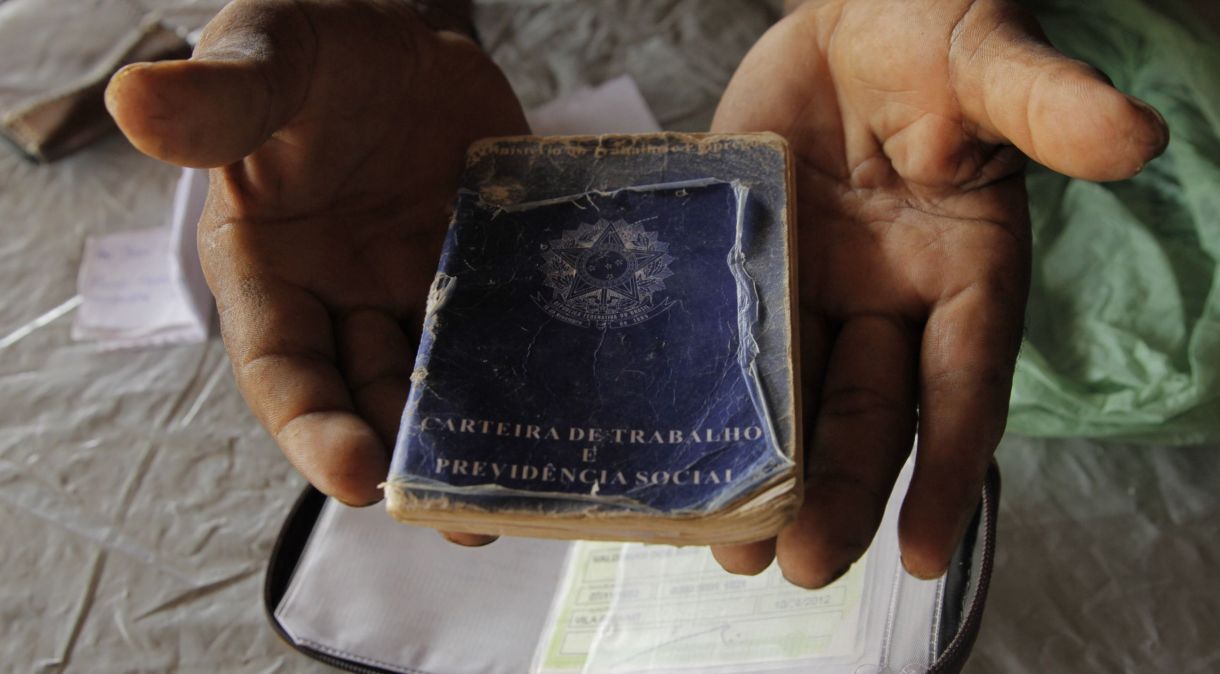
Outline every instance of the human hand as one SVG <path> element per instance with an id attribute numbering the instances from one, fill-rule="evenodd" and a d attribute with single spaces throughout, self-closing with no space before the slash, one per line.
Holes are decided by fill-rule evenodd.
<path id="1" fill-rule="evenodd" d="M 208 25 L 192 60 L 129 66 L 115 76 L 107 92 L 107 105 L 128 138 L 146 154 L 178 165 L 211 168 L 209 197 L 199 227 L 200 257 L 217 302 L 222 332 L 238 384 L 249 406 L 295 466 L 316 488 L 349 504 L 366 504 L 378 500 L 408 389 L 420 323 L 468 145 L 481 137 L 529 133 L 521 108 L 501 72 L 472 41 L 455 33 L 432 31 L 403 0 L 314 1 L 240 0 L 229 5 Z M 483 541 L 478 537 L 454 536 L 465 542 Z"/>
<path id="2" fill-rule="evenodd" d="M 942 574 L 977 504 L 987 465 L 1003 432 L 1029 283 L 1030 233 L 1022 154 L 1062 174 L 1097 181 L 1128 178 L 1164 149 L 1169 137 L 1164 122 L 1152 108 L 1115 90 L 1098 71 L 1055 52 L 1026 12 L 1004 0 L 823 0 L 806 3 L 764 35 L 740 65 L 720 103 L 712 128 L 720 132 L 775 131 L 787 137 L 796 156 L 800 282 L 801 350 L 808 456 L 806 497 L 795 522 L 773 540 L 713 549 L 718 561 L 731 572 L 758 573 L 776 557 L 787 579 L 801 586 L 820 587 L 840 576 L 869 546 L 918 427 L 918 462 L 898 521 L 902 559 L 909 573 L 928 579 Z"/>

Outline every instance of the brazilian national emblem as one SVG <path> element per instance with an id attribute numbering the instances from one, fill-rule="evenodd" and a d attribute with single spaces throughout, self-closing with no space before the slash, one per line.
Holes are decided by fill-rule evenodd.
<path id="1" fill-rule="evenodd" d="M 560 239 L 543 244 L 541 269 L 549 297 L 539 292 L 532 299 L 545 312 L 556 319 L 579 326 L 601 329 L 633 326 L 660 315 L 674 304 L 675 300 L 663 297 L 664 279 L 673 275 L 668 266 L 675 258 L 667 254 L 668 244 L 659 241 L 657 233 L 646 231 L 640 223 L 600 220 L 593 224 L 582 223 L 575 229 L 562 232 Z"/>

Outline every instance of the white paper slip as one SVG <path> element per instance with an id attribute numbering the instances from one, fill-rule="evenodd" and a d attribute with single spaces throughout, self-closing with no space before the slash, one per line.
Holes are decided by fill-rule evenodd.
<path id="1" fill-rule="evenodd" d="M 165 226 L 120 232 L 87 238 L 77 287 L 82 301 L 74 320 L 72 335 L 76 340 L 95 340 L 105 349 L 138 347 L 203 341 L 208 338 L 213 302 L 199 264 L 195 233 L 207 190 L 207 171 L 186 168 L 178 182 L 172 211 Z"/>
<path id="2" fill-rule="evenodd" d="M 592 88 L 579 89 L 567 95 L 544 104 L 526 113 L 527 119 L 535 135 L 582 135 L 616 133 L 644 133 L 661 131 L 660 126 L 648 107 L 635 82 L 629 75 L 623 75 Z"/>
<path id="3" fill-rule="evenodd" d="M 801 590 L 783 579 L 776 565 L 757 576 L 733 576 L 722 570 L 706 549 L 581 541 L 572 548 L 566 584 L 561 585 L 547 641 L 540 652 L 536 670 L 550 674 L 571 673 L 660 672 L 696 668 L 701 672 L 756 672 L 767 664 L 807 665 L 833 658 L 854 657 L 859 648 L 861 596 L 864 592 L 865 560 L 861 560 L 840 580 L 820 591 Z"/>
<path id="4" fill-rule="evenodd" d="M 562 583 L 535 670 L 546 674 L 680 671 L 758 672 L 768 664 L 790 666 L 858 657 L 866 560 L 862 559 L 843 577 L 827 588 L 811 592 L 794 586 L 783 579 L 776 564 L 757 577 L 732 576 L 721 569 L 707 549 L 581 541 L 574 544 L 570 553 L 566 582 Z"/>
<path id="5" fill-rule="evenodd" d="M 531 667 L 532 674 L 877 674 L 883 672 L 922 672 L 933 661 L 944 580 L 918 581 L 900 570 L 896 520 L 914 465 L 908 460 L 897 481 L 878 532 L 868 552 L 844 576 L 825 588 L 809 591 L 787 583 L 776 563 L 754 578 L 724 573 L 707 548 L 579 541 L 573 544 Z"/>

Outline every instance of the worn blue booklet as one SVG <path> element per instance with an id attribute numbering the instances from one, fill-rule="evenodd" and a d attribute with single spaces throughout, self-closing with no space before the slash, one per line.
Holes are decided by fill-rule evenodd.
<path id="1" fill-rule="evenodd" d="M 410 391 L 386 488 L 390 512 L 400 519 L 457 531 L 590 538 L 715 542 L 756 539 L 783 525 L 799 501 L 799 456 L 791 299 L 793 295 L 786 150 L 775 136 L 704 137 L 665 134 L 622 139 L 508 139 L 475 146 L 432 288 Z M 566 181 L 584 175 L 572 193 L 550 194 L 530 186 L 535 182 L 563 190 L 538 167 L 565 166 Z M 735 151 L 771 160 L 746 172 L 721 159 Z M 613 177 L 622 166 L 634 166 L 633 179 Z M 783 201 L 766 203 L 778 186 Z"/>

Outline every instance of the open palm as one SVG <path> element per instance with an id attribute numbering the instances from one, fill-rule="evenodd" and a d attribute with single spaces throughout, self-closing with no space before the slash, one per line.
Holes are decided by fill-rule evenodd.
<path id="1" fill-rule="evenodd" d="M 870 544 L 899 470 L 918 431 L 918 458 L 898 526 L 904 565 L 919 577 L 942 574 L 978 500 L 984 473 L 1004 428 L 1013 369 L 1020 341 L 1029 274 L 1030 234 L 1022 167 L 1025 155 L 1060 172 L 1094 181 L 1130 177 L 1165 147 L 1167 130 L 1156 111 L 1114 90 L 1100 73 L 1053 50 L 1027 15 L 1005 0 L 829 0 L 805 4 L 765 35 L 744 60 L 725 93 L 713 124 L 716 131 L 776 131 L 789 139 L 797 159 L 802 357 L 809 458 L 806 499 L 796 521 L 775 540 L 716 549 L 717 558 L 730 570 L 754 574 L 777 557 L 786 577 L 801 586 L 822 586 L 845 572 Z"/>
<path id="2" fill-rule="evenodd" d="M 108 105 L 127 136 L 147 154 L 185 166 L 216 167 L 199 232 L 200 253 L 207 279 L 216 297 L 225 341 L 244 399 L 300 472 L 321 490 L 351 504 L 377 501 L 409 384 L 416 335 L 468 145 L 477 138 L 529 132 L 521 110 L 502 74 L 473 42 L 454 33 L 433 31 L 401 0 L 348 2 L 237 0 L 210 23 L 192 60 L 132 66 L 116 75 L 107 93 Z"/>

